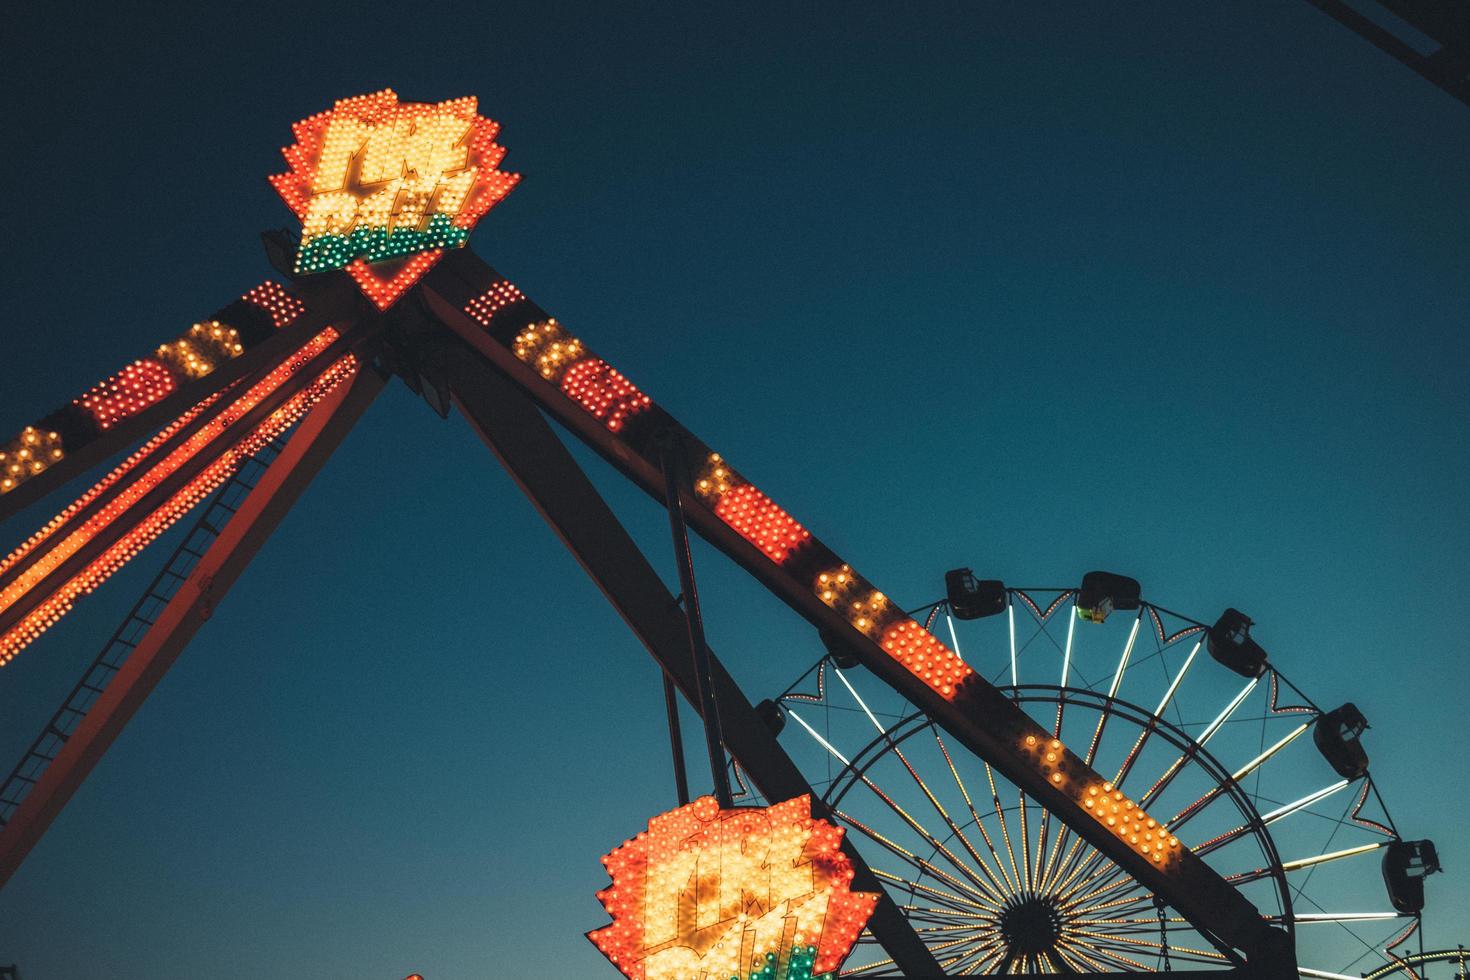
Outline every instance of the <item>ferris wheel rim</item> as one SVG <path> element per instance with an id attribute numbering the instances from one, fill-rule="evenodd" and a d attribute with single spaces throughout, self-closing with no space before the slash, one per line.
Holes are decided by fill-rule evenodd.
<path id="1" fill-rule="evenodd" d="M 1418 974 L 1413 968 L 1427 963 L 1444 962 L 1459 962 L 1462 977 L 1470 967 L 1470 948 L 1461 945 L 1453 949 L 1448 948 L 1409 954 L 1402 956 L 1386 951 L 1392 962 L 1362 975 L 1364 980 L 1375 980 L 1398 973 L 1404 973 L 1417 978 Z"/>
<path id="2" fill-rule="evenodd" d="M 1249 831 L 1242 839 L 1254 839 L 1269 870 L 1272 889 L 1280 906 L 1279 922 L 1294 943 L 1296 930 L 1290 887 L 1274 840 L 1259 811 L 1229 771 L 1212 753 L 1176 724 L 1126 699 L 1083 687 L 1046 684 L 1000 686 L 1000 691 L 1021 704 L 1056 704 L 1061 700 L 1082 710 L 1093 711 L 1132 726 L 1134 730 L 1158 736 L 1190 763 L 1198 765 L 1203 773 L 1234 804 Z M 909 740 L 928 731 L 941 732 L 942 726 L 921 708 L 914 708 L 886 725 L 846 761 L 819 796 L 822 805 L 845 825 L 851 821 L 842 812 L 841 803 L 856 786 L 864 785 L 872 767 L 904 746 Z M 829 668 L 849 688 L 841 669 L 829 654 L 803 674 L 804 678 Z M 789 690 L 777 699 L 790 712 L 789 700 L 804 701 L 811 697 Z M 819 674 L 819 687 L 823 701 L 829 696 Z M 952 828 L 943 843 L 951 845 L 957 832 Z M 909 881 L 905 894 L 915 897 L 914 883 Z M 1201 938 L 1212 943 L 1218 942 L 1203 932 Z M 964 823 L 967 830 L 974 821 Z"/>

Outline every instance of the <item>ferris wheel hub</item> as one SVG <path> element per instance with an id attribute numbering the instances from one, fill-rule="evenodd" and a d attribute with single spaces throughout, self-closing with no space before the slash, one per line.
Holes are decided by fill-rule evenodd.
<path id="1" fill-rule="evenodd" d="M 1062 933 L 1062 918 L 1060 908 L 1051 896 L 1024 895 L 1013 897 L 1002 910 L 999 920 L 1002 936 L 1012 955 L 1041 955 L 1055 950 Z"/>

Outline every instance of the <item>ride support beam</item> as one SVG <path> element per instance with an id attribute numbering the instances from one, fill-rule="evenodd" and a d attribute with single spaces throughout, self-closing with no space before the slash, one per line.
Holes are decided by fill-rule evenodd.
<path id="1" fill-rule="evenodd" d="M 698 678 L 689 654 L 688 624 L 678 602 L 529 397 L 466 346 L 460 345 L 447 358 L 453 402 L 586 572 L 692 706 L 703 714 Z M 708 651 L 711 691 L 720 708 L 725 747 L 768 801 L 782 801 L 803 795 L 811 796 L 814 816 L 827 817 L 815 792 L 712 651 Z M 942 977 L 942 969 L 845 834 L 842 845 L 854 868 L 853 890 L 881 895 L 868 927 L 906 977 Z"/>
<path id="2" fill-rule="evenodd" d="M 292 286 L 307 310 L 273 335 L 224 362 L 204 377 L 185 383 L 165 398 L 122 421 L 0 497 L 0 523 L 5 521 L 73 479 L 160 429 L 209 396 L 281 360 L 327 326 L 352 319 L 361 301 L 354 285 L 344 277 L 321 277 L 319 281 L 304 281 Z"/>
<path id="3" fill-rule="evenodd" d="M 1025 745 L 1044 744 L 1054 736 L 981 676 L 973 673 L 946 698 L 819 597 L 812 588 L 812 568 L 841 561 L 816 540 L 807 541 L 800 574 L 781 566 L 719 518 L 689 487 L 684 498 L 688 524 L 815 627 L 824 639 L 847 650 L 862 664 L 935 720 L 939 725 L 1118 866 L 1173 907 L 1238 966 L 1249 962 L 1256 975 L 1287 978 L 1295 974 L 1295 956 L 1288 933 L 1271 926 L 1249 900 L 1185 847 L 1176 851 L 1166 872 L 1084 810 L 1082 786 L 1102 786 L 1106 779 L 1064 746 L 1060 753 L 1066 776 L 1057 781 L 1028 754 Z M 635 426 L 615 431 L 515 354 L 515 343 L 531 326 L 548 322 L 545 312 L 523 296 L 466 247 L 447 256 L 423 281 L 420 292 L 434 315 L 565 427 L 656 500 L 663 501 L 664 485 L 656 454 L 660 439 L 676 438 L 697 462 L 718 458 L 695 435 L 655 404 L 642 410 Z M 468 313 L 470 306 L 487 296 L 519 296 L 494 316 L 489 328 Z"/>
<path id="4" fill-rule="evenodd" d="M 272 415 L 276 410 L 326 372 L 343 355 L 361 346 L 365 339 L 361 330 L 345 329 L 341 336 L 250 409 L 237 417 L 205 447 L 150 488 L 119 515 L 31 586 L 0 614 L 0 631 L 9 630 L 135 527 Z M 236 400 L 225 398 L 153 453 L 140 466 L 87 508 L 80 510 L 45 543 L 0 577 L 0 583 L 8 584 L 34 564 L 44 560 L 53 546 L 104 504 L 124 493 L 131 482 L 145 478 L 190 432 L 236 411 Z M 262 376 L 275 367 L 273 363 L 261 371 Z"/>
<path id="5" fill-rule="evenodd" d="M 1439 44 L 1439 49 L 1425 54 L 1408 37 L 1390 30 L 1385 24 L 1392 24 L 1393 20 L 1369 18 L 1362 10 L 1362 4 L 1355 5 L 1343 0 L 1306 0 L 1311 4 L 1461 102 L 1470 105 L 1470 7 L 1462 3 L 1449 3 L 1420 0 L 1380 0 L 1380 6 L 1398 20 Z"/>
<path id="6" fill-rule="evenodd" d="M 383 387 L 384 381 L 369 364 L 362 363 L 352 381 L 342 384 L 308 412 L 277 457 L 185 581 L 7 823 L 0 831 L 0 889 L 7 883 L 28 854 L 212 612 Z"/>

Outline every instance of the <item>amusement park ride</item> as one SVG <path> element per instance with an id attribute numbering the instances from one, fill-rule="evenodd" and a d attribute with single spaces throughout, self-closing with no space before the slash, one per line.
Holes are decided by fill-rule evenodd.
<path id="1" fill-rule="evenodd" d="M 680 804 L 603 859 L 613 883 L 598 895 L 612 920 L 588 936 L 627 977 L 801 980 L 818 975 L 931 977 L 980 973 L 1122 973 L 1193 970 L 1345 980 L 1419 970 L 1439 954 L 1393 953 L 1419 925 L 1426 876 L 1439 869 L 1432 843 L 1402 838 L 1374 784 L 1361 738 L 1368 721 L 1351 703 L 1325 711 L 1285 679 L 1236 609 L 1199 621 L 1152 604 L 1133 579 L 1095 571 L 1059 588 L 1018 588 L 954 569 L 940 600 L 907 612 L 466 245 L 472 227 L 517 184 L 475 99 L 406 104 L 387 91 L 348 99 L 295 125 L 285 173 L 270 178 L 303 229 L 266 235 L 267 253 L 289 283 L 265 282 L 0 445 L 0 520 L 118 455 L 123 459 L 0 562 L 0 663 L 17 656 L 80 600 L 208 497 L 200 518 L 0 789 L 0 883 L 2 887 L 387 381 L 396 375 L 441 414 L 462 413 L 663 669 Z M 787 690 L 753 705 L 705 642 L 688 539 L 691 527 L 810 623 L 824 652 Z M 674 597 L 560 440 L 553 420 L 667 508 L 682 592 Z M 682 693 L 703 720 L 714 792 L 690 798 L 674 699 Z"/>

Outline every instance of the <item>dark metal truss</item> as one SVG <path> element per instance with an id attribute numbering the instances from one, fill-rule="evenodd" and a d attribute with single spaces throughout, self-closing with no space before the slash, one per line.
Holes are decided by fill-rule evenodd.
<path id="1" fill-rule="evenodd" d="M 1461 102 L 1470 105 L 1470 3 L 1457 0 L 1362 0 L 1350 3 L 1345 0 L 1307 0 L 1311 4 L 1329 15 Z"/>

